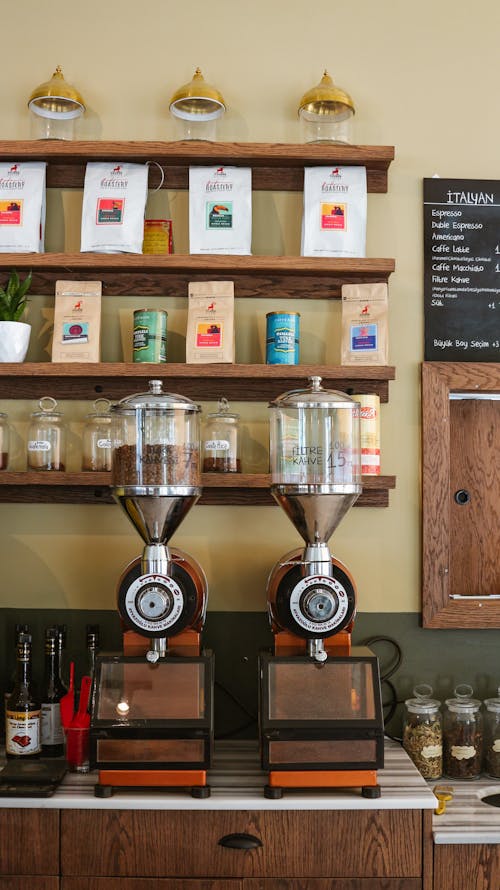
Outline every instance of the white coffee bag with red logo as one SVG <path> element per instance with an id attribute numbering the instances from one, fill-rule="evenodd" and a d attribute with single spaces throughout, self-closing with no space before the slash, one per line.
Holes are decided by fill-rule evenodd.
<path id="1" fill-rule="evenodd" d="M 86 168 L 83 201 L 81 235 L 81 252 L 93 251 L 103 253 L 142 253 L 145 209 L 147 197 L 148 171 L 148 164 L 100 162 L 88 162 Z"/>
<path id="2" fill-rule="evenodd" d="M 190 167 L 189 172 L 189 248 L 191 254 L 228 254 L 251 255 L 252 215 L 252 172 L 250 168 L 234 167 Z"/>
<path id="3" fill-rule="evenodd" d="M 306 167 L 304 173 L 304 202 L 301 255 L 313 257 L 364 257 L 366 252 L 366 226 L 367 204 L 366 167 L 357 166 Z"/>
<path id="4" fill-rule="evenodd" d="M 19 162 L 17 163 L 0 163 L 0 252 L 28 252 L 41 253 L 44 249 L 46 162 Z"/>

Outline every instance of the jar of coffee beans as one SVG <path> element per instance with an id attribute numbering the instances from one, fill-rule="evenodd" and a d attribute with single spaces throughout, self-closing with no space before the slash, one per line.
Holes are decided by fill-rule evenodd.
<path id="1" fill-rule="evenodd" d="M 180 395 L 163 392 L 162 379 L 149 380 L 149 391 L 132 395 L 111 406 L 112 424 L 112 486 L 127 488 L 148 488 L 143 494 L 169 495 L 168 491 L 157 491 L 152 489 L 175 487 L 179 496 L 199 496 L 200 474 L 200 442 L 199 419 L 200 407 L 189 399 Z"/>
<path id="2" fill-rule="evenodd" d="M 485 699 L 484 704 L 486 709 L 484 720 L 485 724 L 484 731 L 484 741 L 485 771 L 490 777 L 500 778 L 500 687 L 498 688 L 498 698 Z"/>
<path id="3" fill-rule="evenodd" d="M 432 698 L 432 687 L 426 684 L 420 684 L 413 689 L 414 697 L 405 701 L 405 713 L 403 731 L 403 746 L 417 768 L 425 779 L 436 779 L 442 776 L 442 724 L 439 701 Z"/>
<path id="4" fill-rule="evenodd" d="M 481 702 L 473 697 L 473 688 L 467 684 L 461 684 L 454 689 L 455 697 L 446 700 L 446 710 L 444 716 L 443 745 L 444 771 L 448 777 L 458 779 L 472 779 L 477 778 L 481 775 L 483 743 L 482 716 L 480 712 Z"/>

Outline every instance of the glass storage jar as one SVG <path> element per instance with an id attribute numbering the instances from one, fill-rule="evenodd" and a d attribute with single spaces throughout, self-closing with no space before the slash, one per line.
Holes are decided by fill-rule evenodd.
<path id="1" fill-rule="evenodd" d="M 200 443 L 199 420 L 200 407 L 187 398 L 177 394 L 163 393 L 162 380 L 149 380 L 149 392 L 134 394 L 111 406 L 112 422 L 112 487 L 145 487 L 149 489 L 168 486 L 186 489 L 200 486 Z"/>
<path id="2" fill-rule="evenodd" d="M 0 470 L 6 470 L 8 465 L 9 453 L 9 434 L 8 416 L 4 413 L 0 413 Z"/>
<path id="3" fill-rule="evenodd" d="M 82 437 L 82 471 L 111 471 L 111 424 L 112 418 L 109 412 L 110 402 L 103 397 L 94 401 L 94 412 L 87 415 Z"/>
<path id="4" fill-rule="evenodd" d="M 218 411 L 207 415 L 203 436 L 203 472 L 241 472 L 241 466 L 239 454 L 239 414 L 229 413 L 229 404 L 226 398 L 220 398 L 218 405 Z"/>
<path id="5" fill-rule="evenodd" d="M 446 700 L 446 710 L 444 716 L 443 745 L 444 771 L 448 777 L 458 779 L 474 779 L 481 775 L 483 742 L 482 717 L 480 712 L 481 702 L 473 697 L 473 688 L 467 684 L 460 684 L 454 689 L 455 697 Z"/>
<path id="6" fill-rule="evenodd" d="M 486 773 L 491 777 L 500 778 L 500 688 L 498 688 L 498 698 L 485 699 L 484 704 L 486 709 L 484 717 L 484 746 L 485 768 Z"/>
<path id="7" fill-rule="evenodd" d="M 414 698 L 406 700 L 403 730 L 403 746 L 421 774 L 426 779 L 439 779 L 442 774 L 442 724 L 439 701 L 432 698 L 432 687 L 426 684 L 420 684 L 413 689 Z"/>
<path id="8" fill-rule="evenodd" d="M 57 401 L 51 397 L 42 397 L 39 402 L 40 411 L 34 412 L 31 416 L 31 421 L 28 431 L 27 456 L 28 469 L 35 470 L 54 470 L 65 471 L 66 432 L 62 413 L 56 411 Z"/>

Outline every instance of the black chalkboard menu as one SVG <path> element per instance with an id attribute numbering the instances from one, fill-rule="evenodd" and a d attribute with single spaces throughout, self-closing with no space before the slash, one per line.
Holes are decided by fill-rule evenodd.
<path id="1" fill-rule="evenodd" d="M 425 361 L 500 361 L 500 182 L 492 180 L 474 180 L 430 178 L 424 180 L 424 304 L 425 326 Z"/>

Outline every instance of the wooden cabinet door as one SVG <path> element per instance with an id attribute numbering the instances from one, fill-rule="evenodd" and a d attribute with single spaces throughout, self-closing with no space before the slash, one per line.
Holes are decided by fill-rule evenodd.
<path id="1" fill-rule="evenodd" d="M 59 811 L 46 809 L 15 809 L 0 809 L 0 875 L 30 876 L 39 875 L 59 875 Z M 0 878 L 0 887 L 4 888 L 3 882 L 4 878 Z"/>
<path id="2" fill-rule="evenodd" d="M 306 877 L 422 878 L 422 816 L 419 811 L 407 810 L 321 811 L 142 811 L 138 810 L 112 811 L 63 810 L 61 814 L 61 857 L 63 875 L 90 875 L 136 877 Z M 242 835 L 254 846 L 248 849 L 220 844 L 221 839 L 233 834 Z"/>
<path id="3" fill-rule="evenodd" d="M 500 848 L 498 844 L 463 844 L 443 845 L 437 844 L 434 848 L 434 890 L 495 890 L 500 887 Z"/>

